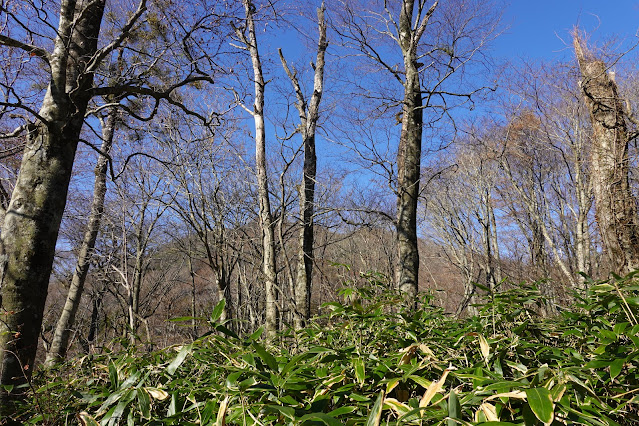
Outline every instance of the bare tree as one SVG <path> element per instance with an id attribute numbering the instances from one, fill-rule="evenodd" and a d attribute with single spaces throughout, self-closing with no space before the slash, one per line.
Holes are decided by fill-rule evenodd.
<path id="1" fill-rule="evenodd" d="M 3 319 L 0 326 L 0 386 L 0 412 L 11 411 L 11 400 L 19 395 L 7 392 L 4 386 L 25 383 L 33 369 L 37 345 L 57 238 L 75 157 L 89 102 L 96 96 L 117 95 L 129 96 L 138 100 L 150 99 L 146 109 L 152 117 L 162 101 L 187 109 L 176 94 L 179 89 L 198 82 L 210 81 L 210 63 L 197 63 L 203 56 L 195 52 L 199 47 L 193 39 L 204 26 L 209 30 L 212 19 L 203 18 L 189 27 L 166 32 L 168 38 L 158 38 L 158 44 L 166 43 L 163 48 L 147 50 L 149 54 L 170 55 L 175 53 L 175 45 L 181 50 L 175 61 L 176 69 L 169 69 L 166 61 L 152 61 L 142 66 L 135 64 L 129 68 L 130 76 L 126 83 L 111 85 L 108 79 L 101 79 L 101 65 L 115 52 L 126 47 L 127 40 L 137 31 L 147 31 L 143 24 L 171 24 L 172 19 L 157 19 L 145 21 L 144 16 L 153 13 L 156 19 L 164 14 L 157 9 L 150 13 L 147 0 L 141 0 L 127 18 L 113 23 L 113 29 L 102 28 L 106 0 L 79 2 L 73 0 L 61 0 L 57 28 L 49 20 L 56 12 L 40 13 L 41 7 L 34 2 L 10 1 L 2 3 L 3 21 L 0 35 L 1 52 L 5 57 L 35 63 L 30 70 L 41 85 L 22 84 L 2 85 L 4 96 L 0 103 L 2 119 L 14 122 L 13 116 L 18 113 L 23 120 L 9 136 L 25 134 L 26 140 L 20 171 L 3 223 L 0 274 Z M 166 74 L 172 73 L 175 78 L 170 85 L 160 84 L 150 71 L 161 64 Z M 93 84 L 97 73 L 100 77 L 100 88 Z M 30 101 L 36 97 L 43 99 L 39 106 Z M 129 108 L 128 112 L 145 119 L 133 109 Z M 199 114 L 204 121 L 208 119 L 207 114 Z M 180 39 L 178 44 L 169 39 Z"/>
<path id="2" fill-rule="evenodd" d="M 218 301 L 223 299 L 227 302 L 220 320 L 232 320 L 232 306 L 231 289 L 232 277 L 239 260 L 239 255 L 236 248 L 240 243 L 233 237 L 239 227 L 245 226 L 247 221 L 246 206 L 248 197 L 252 195 L 249 183 L 245 177 L 249 168 L 235 158 L 244 151 L 223 140 L 232 137 L 234 128 L 219 128 L 215 131 L 222 134 L 219 139 L 208 130 L 192 122 L 188 130 L 178 122 L 171 122 L 168 118 L 164 120 L 168 127 L 159 135 L 172 161 L 167 166 L 171 174 L 174 187 L 173 195 L 169 201 L 169 207 L 194 234 L 194 238 L 187 238 L 188 259 L 192 276 L 195 277 L 197 271 L 192 266 L 193 262 L 204 263 L 212 272 Z M 176 241 L 185 237 L 175 235 Z"/>
<path id="3" fill-rule="evenodd" d="M 453 165 L 435 176 L 430 182 L 425 194 L 428 200 L 428 206 L 424 209 L 428 232 L 449 261 L 459 272 L 463 279 L 464 295 L 462 299 L 457 301 L 456 312 L 459 316 L 466 309 L 471 313 L 476 313 L 474 306 L 477 294 L 475 283 L 480 283 L 491 291 L 495 291 L 502 278 L 502 272 L 496 215 L 498 165 L 490 153 L 468 139 L 464 139 L 450 154 L 446 160 L 439 160 L 440 164 L 451 161 Z"/>
<path id="4" fill-rule="evenodd" d="M 66 200 L 66 194 L 78 141 L 90 95 L 94 69 L 89 61 L 98 50 L 97 44 L 105 1 L 90 2 L 82 11 L 75 1 L 62 1 L 58 30 L 53 51 L 49 52 L 42 48 L 4 34 L 0 38 L 1 45 L 21 49 L 36 56 L 50 68 L 51 80 L 40 111 L 32 111 L 36 121 L 20 126 L 18 130 L 27 132 L 27 141 L 20 171 L 5 218 L 2 230 L 2 264 L 1 271 L 3 319 L 0 329 L 0 385 L 22 384 L 33 368 L 51 268 L 60 223 Z M 11 409 L 8 394 L 3 388 L 0 392 L 0 412 L 5 413 Z"/>
<path id="5" fill-rule="evenodd" d="M 418 290 L 419 257 L 416 218 L 420 188 L 422 149 L 425 115 L 430 125 L 450 115 L 453 106 L 468 101 L 480 89 L 464 87 L 457 79 L 472 62 L 494 33 L 497 22 L 495 15 L 486 13 L 486 5 L 475 2 L 454 2 L 447 4 L 422 0 L 404 0 L 400 2 L 375 2 L 369 7 L 345 0 L 341 26 L 337 30 L 344 44 L 358 52 L 390 77 L 401 86 L 402 95 L 394 94 L 385 83 L 373 94 L 367 88 L 365 97 L 380 99 L 384 106 L 377 106 L 377 111 L 384 112 L 399 104 L 401 111 L 394 116 L 401 125 L 397 155 L 397 178 L 394 190 L 397 198 L 395 221 L 398 255 L 396 271 L 396 282 L 400 290 L 412 301 Z"/>
<path id="6" fill-rule="evenodd" d="M 278 311 L 277 306 L 278 300 L 274 224 L 270 203 L 268 178 L 266 158 L 266 136 L 264 112 L 265 81 L 263 75 L 256 34 L 254 17 L 256 10 L 255 6 L 251 0 L 243 0 L 245 12 L 245 25 L 241 28 L 236 28 L 236 35 L 250 55 L 253 69 L 254 85 L 255 91 L 253 109 L 244 108 L 254 117 L 255 127 L 255 143 L 256 169 L 259 203 L 259 214 L 262 233 L 262 271 L 264 275 L 266 292 L 265 321 L 265 327 L 268 337 L 273 338 L 278 329 Z"/>
<path id="7" fill-rule="evenodd" d="M 300 122 L 299 131 L 302 137 L 304 154 L 302 183 L 299 190 L 300 218 L 299 252 L 298 256 L 297 275 L 294 288 L 295 308 L 294 325 L 296 329 L 301 329 L 310 316 L 313 265 L 314 261 L 314 226 L 315 188 L 317 169 L 317 160 L 315 144 L 315 136 L 319 114 L 319 107 L 323 91 L 325 55 L 328 44 L 326 34 L 326 25 L 324 17 L 325 6 L 323 2 L 317 12 L 319 29 L 319 37 L 316 62 L 313 64 L 314 72 L 313 94 L 308 105 L 295 71 L 290 69 L 280 48 L 279 52 L 282 64 L 293 86 L 297 100 L 296 107 L 299 113 Z"/>
<path id="8" fill-rule="evenodd" d="M 101 118 L 102 130 L 102 142 L 98 159 L 94 172 L 95 177 L 93 195 L 90 214 L 83 239 L 78 254 L 76 264 L 65 304 L 59 319 L 56 325 L 50 348 L 47 353 L 46 365 L 50 366 L 65 358 L 69 341 L 70 334 L 80 302 L 90 265 L 104 210 L 104 202 L 107 189 L 107 171 L 109 156 L 113 142 L 118 116 L 118 109 L 112 108 L 107 111 L 106 118 Z"/>

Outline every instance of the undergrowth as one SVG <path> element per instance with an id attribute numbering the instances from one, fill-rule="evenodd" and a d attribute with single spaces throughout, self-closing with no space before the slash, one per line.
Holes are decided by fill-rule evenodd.
<path id="1" fill-rule="evenodd" d="M 223 305 L 217 306 L 209 320 L 211 332 L 190 344 L 142 354 L 131 348 L 126 352 L 78 358 L 34 378 L 35 394 L 15 417 L 24 424 L 141 425 L 367 425 L 391 424 L 422 425 L 626 425 L 639 423 L 638 333 L 639 281 L 633 276 L 589 283 L 587 294 L 576 295 L 576 303 L 553 318 L 543 318 L 537 314 L 545 302 L 536 285 L 523 285 L 490 295 L 479 307 L 479 315 L 465 319 L 454 319 L 429 303 L 431 299 L 425 294 L 413 309 L 377 275 L 370 275 L 365 288 L 347 287 L 341 292 L 342 301 L 325 304 L 321 315 L 302 331 L 282 334 L 279 345 L 264 342 L 261 330 L 250 336 L 238 337 L 219 321 Z"/>

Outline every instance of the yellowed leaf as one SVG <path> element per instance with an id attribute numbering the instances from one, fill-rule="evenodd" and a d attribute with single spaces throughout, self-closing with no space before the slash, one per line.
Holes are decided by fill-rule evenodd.
<path id="1" fill-rule="evenodd" d="M 560 401 L 564 394 L 567 389 L 567 387 L 565 384 L 561 384 L 560 386 L 559 384 L 559 389 L 556 393 L 556 395 L 553 400 L 556 402 Z"/>
<path id="2" fill-rule="evenodd" d="M 403 365 L 410 364 L 410 362 L 415 356 L 416 351 L 418 347 L 417 345 L 413 344 L 401 350 L 400 353 L 403 353 L 402 357 L 400 358 L 399 365 Z"/>
<path id="3" fill-rule="evenodd" d="M 399 384 L 400 378 L 393 378 L 395 379 L 391 379 L 387 384 L 386 390 L 386 394 L 390 394 L 391 391 Z"/>
<path id="4" fill-rule="evenodd" d="M 82 412 L 81 412 L 76 415 L 79 421 L 81 426 L 99 426 L 99 423 L 90 415 L 86 412 L 84 411 Z"/>
<path id="5" fill-rule="evenodd" d="M 506 398 L 526 399 L 526 393 L 523 391 L 510 391 L 512 392 L 501 393 L 493 395 L 485 399 L 487 400 L 484 401 L 488 401 L 503 397 Z"/>
<path id="6" fill-rule="evenodd" d="M 483 357 L 486 362 L 488 362 L 490 353 L 490 347 L 487 341 L 484 337 L 483 335 L 479 334 L 478 336 L 480 347 L 481 352 Z"/>
<path id="7" fill-rule="evenodd" d="M 157 400 L 162 401 L 168 398 L 169 394 L 165 391 L 157 388 L 147 387 L 145 389 L 149 394 L 152 397 Z"/>
<path id="8" fill-rule="evenodd" d="M 444 384 L 446 378 L 450 371 L 449 369 L 446 369 L 440 379 L 431 383 L 431 384 L 427 389 L 424 395 L 421 399 L 419 405 L 420 408 L 427 407 L 430 402 L 436 393 L 441 390 Z"/>
<path id="9" fill-rule="evenodd" d="M 229 398 L 228 394 L 225 399 L 220 403 L 220 408 L 219 408 L 215 424 L 215 426 L 225 426 L 226 424 L 225 419 L 228 407 Z"/>
<path id="10" fill-rule="evenodd" d="M 436 358 L 434 353 L 430 349 L 427 345 L 423 344 L 421 344 L 420 343 L 419 348 L 423 353 L 427 355 L 431 358 L 434 359 Z"/>
<path id="11" fill-rule="evenodd" d="M 399 416 L 401 416 L 405 414 L 410 411 L 411 411 L 411 408 L 407 405 L 401 402 L 394 398 L 385 398 L 384 401 L 384 405 L 391 409 L 392 410 Z"/>
<path id="12" fill-rule="evenodd" d="M 496 407 L 489 403 L 485 402 L 480 405 L 481 412 L 482 411 L 486 417 L 487 421 L 499 421 L 499 418 L 496 411 Z"/>

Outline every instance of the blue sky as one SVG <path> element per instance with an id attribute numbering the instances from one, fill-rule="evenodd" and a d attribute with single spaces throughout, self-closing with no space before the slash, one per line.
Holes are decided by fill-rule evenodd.
<path id="1" fill-rule="evenodd" d="M 598 42 L 615 35 L 627 46 L 635 40 L 639 25 L 639 0 L 512 0 L 504 13 L 504 23 L 510 27 L 495 41 L 496 55 L 517 58 L 534 58 L 557 59 L 573 54 L 565 43 L 570 43 L 570 31 L 577 23 L 581 29 L 591 32 L 591 41 Z"/>

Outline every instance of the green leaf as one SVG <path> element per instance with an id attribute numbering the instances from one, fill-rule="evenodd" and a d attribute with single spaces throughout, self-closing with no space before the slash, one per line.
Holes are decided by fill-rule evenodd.
<path id="1" fill-rule="evenodd" d="M 114 361 L 110 361 L 108 366 L 109 372 L 109 378 L 111 385 L 111 389 L 115 390 L 119 388 L 119 379 L 118 375 L 117 368 L 113 362 Z"/>
<path id="2" fill-rule="evenodd" d="M 626 298 L 626 302 L 630 305 L 637 306 L 639 306 L 639 297 L 632 297 L 630 298 Z"/>
<path id="3" fill-rule="evenodd" d="M 365 396 L 354 393 L 352 393 L 348 395 L 351 400 L 358 402 L 367 402 L 371 401 L 371 399 Z"/>
<path id="4" fill-rule="evenodd" d="M 210 321 L 212 323 L 216 323 L 222 315 L 223 314 L 226 302 L 225 299 L 221 299 L 218 303 L 213 310 L 211 314 Z"/>
<path id="5" fill-rule="evenodd" d="M 338 416 L 351 413 L 357 410 L 358 408 L 354 406 L 342 406 L 328 413 L 330 416 L 334 417 L 338 417 Z"/>
<path id="6" fill-rule="evenodd" d="M 264 332 L 264 328 L 263 327 L 259 327 L 258 329 L 249 336 L 249 339 L 254 341 L 259 339 L 263 333 Z"/>
<path id="7" fill-rule="evenodd" d="M 478 283 L 473 283 L 474 286 L 482 290 L 487 292 L 488 293 L 492 293 L 491 289 L 488 287 Z"/>
<path id="8" fill-rule="evenodd" d="M 355 371 L 355 376 L 359 384 L 362 385 L 364 384 L 366 376 L 365 375 L 365 367 L 364 362 L 362 358 L 357 358 L 353 360 L 353 363 Z"/>
<path id="9" fill-rule="evenodd" d="M 166 368 L 166 373 L 172 376 L 179 367 L 183 362 L 192 349 L 192 345 L 184 345 L 180 350 L 177 355 L 173 360 Z"/>
<path id="10" fill-rule="evenodd" d="M 607 293 L 612 291 L 616 289 L 615 288 L 614 286 L 610 284 L 604 283 L 605 284 L 600 284 L 592 286 L 591 286 L 589 290 L 596 293 Z"/>
<path id="11" fill-rule="evenodd" d="M 383 403 L 384 397 L 384 393 L 385 392 L 381 391 L 378 396 L 368 417 L 366 424 L 366 426 L 379 426 L 381 418 Z"/>
<path id="12" fill-rule="evenodd" d="M 625 359 L 619 358 L 613 361 L 610 365 L 610 376 L 611 380 L 614 380 L 621 372 L 625 363 Z"/>
<path id="13" fill-rule="evenodd" d="M 409 375 L 408 378 L 419 385 L 425 389 L 426 389 L 430 386 L 432 382 L 422 377 L 414 375 Z"/>
<path id="14" fill-rule="evenodd" d="M 121 398 L 125 391 L 126 390 L 120 390 L 110 394 L 97 411 L 96 416 L 100 416 L 107 412 L 112 405 Z"/>
<path id="15" fill-rule="evenodd" d="M 282 376 L 285 376 L 292 371 L 296 371 L 296 367 L 300 369 L 300 366 L 305 366 L 304 361 L 308 358 L 314 355 L 310 353 L 306 352 L 297 355 L 290 359 L 290 361 L 283 367 L 281 372 Z"/>
<path id="16" fill-rule="evenodd" d="M 551 395 L 548 389 L 544 388 L 525 389 L 529 406 L 537 418 L 546 425 L 552 423 L 554 416 L 554 406 Z"/>
<path id="17" fill-rule="evenodd" d="M 613 362 L 609 360 L 598 359 L 594 359 L 586 364 L 585 365 L 584 367 L 590 369 L 597 369 L 607 367 Z"/>
<path id="18" fill-rule="evenodd" d="M 179 317 L 171 318 L 168 320 L 171 322 L 183 322 L 195 320 L 202 320 L 202 318 L 199 318 L 191 316 L 181 316 L 183 317 Z M 192 325 L 190 324 L 186 325 L 188 326 Z"/>
<path id="19" fill-rule="evenodd" d="M 136 389 L 138 404 L 141 414 L 144 419 L 150 419 L 151 417 L 150 409 L 151 405 L 151 401 L 149 393 L 143 388 Z"/>
<path id="20" fill-rule="evenodd" d="M 332 416 L 328 414 L 322 413 L 312 413 L 305 415 L 299 420 L 301 424 L 309 420 L 315 420 L 320 421 L 330 426 L 341 426 L 344 424 Z"/>
<path id="21" fill-rule="evenodd" d="M 102 421 L 103 424 L 107 417 L 109 421 L 108 424 L 110 426 L 118 424 L 128 406 L 131 401 L 135 396 L 134 389 L 130 389 L 125 392 L 119 400 L 115 408 L 109 417 L 108 413 Z"/>
<path id="22" fill-rule="evenodd" d="M 263 346 L 256 342 L 253 342 L 252 345 L 260 357 L 272 371 L 277 372 L 278 370 L 278 364 L 276 360 Z"/>
<path id="23" fill-rule="evenodd" d="M 175 392 L 171 394 L 171 400 L 169 406 L 167 410 L 167 417 L 170 417 L 176 414 L 177 414 L 178 410 L 177 405 L 177 393 Z"/>
<path id="24" fill-rule="evenodd" d="M 461 420 L 461 405 L 457 396 L 454 390 L 451 390 L 449 394 L 448 403 L 448 415 L 449 419 L 447 419 L 447 426 L 455 426 L 459 423 L 455 419 Z"/>
<path id="25" fill-rule="evenodd" d="M 265 407 L 270 410 L 278 412 L 288 418 L 292 420 L 295 420 L 295 409 L 291 407 L 282 406 L 276 405 L 266 405 Z"/>
<path id="26" fill-rule="evenodd" d="M 237 334 L 222 324 L 216 324 L 214 327 L 215 330 L 221 332 L 227 336 L 234 338 L 234 339 L 238 339 L 239 337 Z"/>

